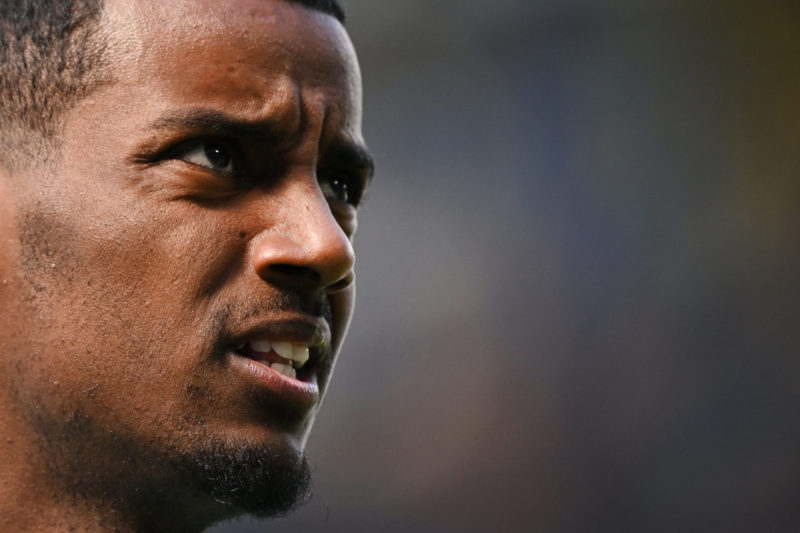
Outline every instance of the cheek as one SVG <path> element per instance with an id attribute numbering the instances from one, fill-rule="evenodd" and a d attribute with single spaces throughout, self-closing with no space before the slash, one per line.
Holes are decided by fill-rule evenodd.
<path id="1" fill-rule="evenodd" d="M 192 223 L 187 214 L 156 209 L 147 214 L 129 210 L 124 218 L 112 219 L 113 213 L 95 213 L 77 217 L 51 209 L 36 209 L 22 215 L 17 222 L 20 246 L 19 266 L 21 291 L 19 318 L 24 324 L 16 334 L 15 378 L 29 397 L 25 403 L 50 405 L 49 411 L 71 411 L 81 404 L 92 403 L 94 409 L 108 411 L 109 420 L 124 413 L 131 423 L 155 423 L 164 413 L 163 404 L 186 401 L 195 383 L 202 382 L 203 358 L 208 356 L 212 326 L 206 321 L 216 287 L 224 284 L 242 244 L 237 234 L 228 235 L 208 222 Z M 47 393 L 56 386 L 60 394 Z"/>

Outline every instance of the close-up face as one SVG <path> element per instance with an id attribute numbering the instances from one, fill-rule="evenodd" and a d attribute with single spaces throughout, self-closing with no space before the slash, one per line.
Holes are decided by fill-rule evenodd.
<path id="1" fill-rule="evenodd" d="M 100 25 L 107 38 L 108 82 L 68 112 L 54 157 L 12 180 L 5 194 L 3 224 L 9 235 L 3 269 L 4 325 L 3 341 L 11 350 L 3 375 L 9 376 L 6 401 L 16 407 L 21 427 L 31 428 L 56 472 L 75 477 L 79 458 L 124 455 L 124 475 L 136 476 L 144 463 L 167 477 L 221 453 L 249 457 L 265 452 L 296 468 L 350 320 L 355 292 L 353 239 L 358 206 L 370 177 L 371 166 L 361 134 L 361 83 L 354 51 L 341 24 L 328 15 L 279 0 L 251 0 L 231 2 L 108 2 Z M 107 482 L 98 468 L 92 481 Z"/>

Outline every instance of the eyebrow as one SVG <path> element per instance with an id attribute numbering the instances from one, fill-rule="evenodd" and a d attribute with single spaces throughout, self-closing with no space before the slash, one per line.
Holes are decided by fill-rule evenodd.
<path id="1" fill-rule="evenodd" d="M 269 141 L 273 143 L 284 144 L 293 140 L 294 135 L 288 135 L 287 128 L 280 128 L 274 120 L 267 120 L 261 119 L 251 120 L 241 119 L 218 111 L 201 108 L 171 112 L 161 117 L 151 125 L 151 129 L 162 130 L 192 130 L 232 137 L 242 137 Z"/>
<path id="2" fill-rule="evenodd" d="M 236 117 L 214 110 L 203 108 L 195 108 L 168 113 L 151 124 L 153 130 L 193 130 L 235 138 L 255 139 L 270 144 L 279 150 L 293 145 L 301 132 L 289 132 L 287 127 L 279 127 L 275 120 L 263 119 L 249 120 Z M 332 143 L 326 150 L 325 159 L 333 159 L 340 163 L 363 172 L 367 183 L 371 182 L 374 174 L 375 164 L 373 158 L 365 146 L 352 142 L 339 140 Z"/>
<path id="3" fill-rule="evenodd" d="M 356 143 L 336 141 L 327 148 L 325 155 L 325 159 L 331 159 L 342 165 L 355 169 L 363 173 L 367 184 L 371 182 L 374 174 L 375 164 L 373 158 L 365 146 Z"/>

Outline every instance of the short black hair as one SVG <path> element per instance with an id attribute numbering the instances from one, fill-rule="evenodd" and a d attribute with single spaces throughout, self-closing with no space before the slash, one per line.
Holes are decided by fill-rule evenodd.
<path id="1" fill-rule="evenodd" d="M 57 132 L 63 114 L 110 78 L 104 59 L 105 41 L 99 34 L 99 21 L 102 14 L 103 0 L 0 0 L 0 137 L 5 147 L 0 153 L 0 163 L 13 168 L 27 159 L 40 156 Z M 345 14 L 338 0 L 285 0 L 331 15 L 344 24 Z"/>
<path id="2" fill-rule="evenodd" d="M 0 153 L 0 160 L 9 165 L 8 158 L 23 149 L 31 155 L 31 141 L 50 138 L 55 134 L 58 120 L 72 105 L 96 89 L 102 77 L 102 45 L 94 36 L 102 10 L 102 0 L 3 0 L 0 4 L 0 127 L 5 153 Z"/>

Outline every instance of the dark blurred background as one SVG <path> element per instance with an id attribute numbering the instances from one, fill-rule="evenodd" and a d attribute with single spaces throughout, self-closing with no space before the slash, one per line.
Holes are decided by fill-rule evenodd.
<path id="1" fill-rule="evenodd" d="M 800 76 L 800 1 L 749 1 L 495 0 L 491 1 L 349 0 L 349 29 L 361 57 L 365 89 L 365 131 L 379 168 L 357 235 L 359 302 L 349 338 L 309 446 L 316 482 L 315 498 L 300 513 L 276 522 L 235 521 L 214 531 L 549 532 L 800 531 L 800 332 Z"/>

